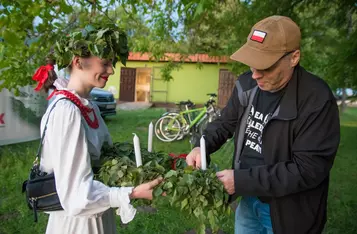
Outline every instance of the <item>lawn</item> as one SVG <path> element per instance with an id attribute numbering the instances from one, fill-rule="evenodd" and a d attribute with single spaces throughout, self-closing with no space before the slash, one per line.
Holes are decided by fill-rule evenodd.
<path id="1" fill-rule="evenodd" d="M 357 145 L 354 141 L 357 137 L 357 108 L 350 108 L 341 118 L 341 128 L 342 134 L 341 143 L 331 175 L 331 179 L 328 209 L 328 221 L 325 233 L 332 234 L 339 233 L 348 234 L 357 233 L 357 225 L 355 221 L 357 217 L 357 173 Z M 0 165 L 1 169 L 0 178 L 0 234 L 29 233 L 44 233 L 47 220 L 46 214 L 40 214 L 38 223 L 34 224 L 32 214 L 26 206 L 21 189 L 22 182 L 26 177 L 34 157 L 39 141 L 37 141 L 0 147 Z M 118 233 L 163 233 L 168 234 L 183 233 L 195 227 L 194 221 L 177 210 L 162 207 L 155 213 L 139 212 L 136 218 L 127 225 L 118 225 Z M 147 146 L 147 131 L 150 121 L 156 119 L 163 113 L 163 109 L 150 109 L 143 111 L 120 111 L 117 116 L 109 117 L 106 120 L 110 132 L 114 141 L 131 141 L 135 132 L 140 138 L 142 146 Z M 188 153 L 191 147 L 187 139 L 178 142 L 168 143 L 160 142 L 154 137 L 153 147 L 155 151 L 160 151 L 178 153 Z M 219 151 L 213 157 L 213 161 L 221 168 L 230 168 L 234 142 L 230 141 Z M 226 233 L 233 233 L 233 213 L 222 225 L 222 230 Z"/>

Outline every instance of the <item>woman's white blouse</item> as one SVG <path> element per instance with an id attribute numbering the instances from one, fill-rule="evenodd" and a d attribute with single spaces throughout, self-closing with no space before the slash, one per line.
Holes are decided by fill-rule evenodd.
<path id="1" fill-rule="evenodd" d="M 78 108 L 69 100 L 57 100 L 64 95 L 58 95 L 51 103 L 42 119 L 41 126 L 41 135 L 48 117 L 49 117 L 42 150 L 41 159 L 41 169 L 49 173 L 54 172 L 57 192 L 64 210 L 54 212 L 59 212 L 65 216 L 95 216 L 102 213 L 112 207 L 118 208 L 117 213 L 120 216 L 123 223 L 128 223 L 134 218 L 136 211 L 130 203 L 129 195 L 132 191 L 132 187 L 109 187 L 100 182 L 93 179 L 92 164 L 98 162 L 100 158 L 101 147 L 105 142 L 112 144 L 108 130 L 103 120 L 100 116 L 100 112 L 97 106 L 93 105 L 85 99 L 80 98 L 83 104 L 93 108 L 99 121 L 99 128 L 95 129 L 89 127 Z M 49 112 L 54 104 L 56 105 L 49 116 Z M 90 117 L 93 121 L 93 113 L 90 113 Z"/>

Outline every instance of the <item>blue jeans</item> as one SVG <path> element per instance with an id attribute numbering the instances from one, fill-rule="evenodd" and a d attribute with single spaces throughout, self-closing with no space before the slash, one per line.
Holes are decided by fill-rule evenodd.
<path id="1" fill-rule="evenodd" d="M 270 214 L 270 208 L 269 204 L 264 203 L 260 201 L 257 197 L 242 197 L 242 198 L 236 210 L 235 217 L 235 234 L 273 234 L 273 232 Z"/>

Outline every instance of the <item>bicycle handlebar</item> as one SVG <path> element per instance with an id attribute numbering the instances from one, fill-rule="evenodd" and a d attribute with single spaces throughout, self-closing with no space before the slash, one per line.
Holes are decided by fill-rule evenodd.
<path id="1" fill-rule="evenodd" d="M 218 96 L 216 95 L 218 94 L 213 93 L 209 93 L 206 95 L 210 96 L 209 100 L 205 103 L 205 106 L 208 107 L 208 106 L 213 104 L 217 102 L 213 99 Z M 180 106 L 184 105 L 187 105 L 187 107 L 191 107 L 195 105 L 192 101 L 188 100 L 189 101 L 181 101 L 178 103 L 175 104 Z"/>
<path id="2" fill-rule="evenodd" d="M 210 106 L 208 105 L 215 103 L 215 98 L 218 96 L 214 93 L 208 93 L 210 94 L 206 94 L 210 96 L 209 100 L 206 102 L 206 106 Z"/>
<path id="3" fill-rule="evenodd" d="M 192 106 L 195 104 L 189 100 L 187 101 L 181 101 L 178 103 L 175 104 L 177 105 L 185 105 Z"/>
<path id="4" fill-rule="evenodd" d="M 217 94 L 213 93 L 208 93 L 207 96 L 216 97 L 217 97 Z"/>

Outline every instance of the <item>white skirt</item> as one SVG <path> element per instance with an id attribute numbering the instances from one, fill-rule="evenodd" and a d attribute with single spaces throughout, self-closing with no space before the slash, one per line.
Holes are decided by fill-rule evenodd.
<path id="1" fill-rule="evenodd" d="M 46 234 L 117 234 L 115 220 L 115 215 L 113 209 L 109 209 L 101 214 L 90 216 L 64 216 L 62 212 L 51 212 L 49 216 L 46 232 Z"/>

